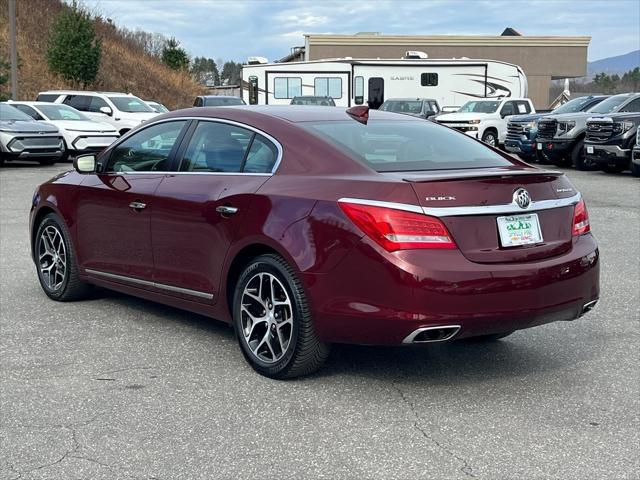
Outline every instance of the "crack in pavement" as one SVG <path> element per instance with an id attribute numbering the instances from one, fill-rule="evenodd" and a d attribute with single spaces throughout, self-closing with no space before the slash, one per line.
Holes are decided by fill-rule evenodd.
<path id="1" fill-rule="evenodd" d="M 77 437 L 77 429 L 88 426 L 100 417 L 104 413 L 99 413 L 90 419 L 83 422 L 75 422 L 70 424 L 64 425 L 36 426 L 21 426 L 21 428 L 62 428 L 68 430 L 71 434 L 71 448 L 64 452 L 62 456 L 55 461 L 38 466 L 25 471 L 21 471 L 17 469 L 11 464 L 7 462 L 7 465 L 11 471 L 17 474 L 12 480 L 18 480 L 32 472 L 51 467 L 59 464 L 69 458 L 73 458 L 87 461 L 106 468 L 113 472 L 123 474 L 130 478 L 148 478 L 146 477 L 137 477 L 121 470 L 121 468 L 104 463 L 92 458 L 77 454 L 82 447 Z"/>
<path id="2" fill-rule="evenodd" d="M 398 393 L 403 401 L 409 408 L 414 418 L 413 427 L 420 432 L 423 437 L 433 444 L 439 449 L 458 461 L 463 464 L 460 470 L 465 476 L 472 478 L 477 478 L 474 474 L 471 465 L 462 457 L 458 455 L 431 436 L 426 431 L 420 424 L 420 418 L 416 410 L 413 402 L 409 400 L 400 387 L 393 381 L 391 385 Z"/>

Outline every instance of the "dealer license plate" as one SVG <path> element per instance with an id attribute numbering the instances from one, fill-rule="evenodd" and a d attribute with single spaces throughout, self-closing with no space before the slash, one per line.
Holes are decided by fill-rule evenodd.
<path id="1" fill-rule="evenodd" d="M 539 222 L 538 215 L 534 213 L 532 214 L 498 217 L 497 222 L 502 247 L 511 247 L 539 243 L 543 241 L 542 235 Z"/>
<path id="2" fill-rule="evenodd" d="M 543 148 L 543 144 L 541 143 L 537 143 L 536 148 L 541 151 Z"/>
<path id="3" fill-rule="evenodd" d="M 594 147 L 592 146 L 587 146 L 586 148 L 586 152 L 589 154 L 593 154 L 594 152 Z"/>

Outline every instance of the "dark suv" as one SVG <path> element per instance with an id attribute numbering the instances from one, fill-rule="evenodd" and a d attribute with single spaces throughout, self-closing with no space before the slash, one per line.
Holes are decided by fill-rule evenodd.
<path id="1" fill-rule="evenodd" d="M 627 93 L 612 96 L 602 101 L 585 112 L 572 113 L 546 116 L 540 119 L 538 123 L 537 141 L 536 150 L 546 159 L 559 166 L 573 166 L 581 170 L 590 170 L 598 167 L 587 160 L 584 154 L 584 142 L 587 121 L 590 117 L 640 111 L 640 93 Z"/>
<path id="2" fill-rule="evenodd" d="M 290 104 L 293 105 L 319 106 L 336 106 L 335 102 L 333 98 L 328 96 L 297 96 L 292 99 Z"/>
<path id="3" fill-rule="evenodd" d="M 233 96 L 209 95 L 202 96 L 198 96 L 194 101 L 193 107 L 214 107 L 227 106 L 242 105 L 246 105 L 245 101 L 242 98 Z"/>
<path id="4" fill-rule="evenodd" d="M 636 142 L 636 135 L 640 121 L 640 112 L 636 113 L 618 114 L 604 117 L 591 117 L 587 122 L 584 146 L 586 160 L 607 173 L 618 173 L 631 168 L 632 150 Z"/>
<path id="5" fill-rule="evenodd" d="M 583 96 L 572 99 L 566 103 L 558 107 L 549 113 L 538 113 L 526 115 L 517 115 L 510 118 L 507 128 L 507 134 L 505 142 L 505 149 L 511 153 L 515 153 L 522 159 L 526 161 L 531 161 L 536 159 L 536 139 L 538 131 L 538 122 L 540 118 L 552 115 L 581 112 L 588 110 L 607 98 L 607 96 Z"/>
<path id="6" fill-rule="evenodd" d="M 633 175 L 640 178 L 640 128 L 637 128 L 636 135 L 636 140 L 635 145 L 632 151 L 632 155 L 631 170 Z"/>

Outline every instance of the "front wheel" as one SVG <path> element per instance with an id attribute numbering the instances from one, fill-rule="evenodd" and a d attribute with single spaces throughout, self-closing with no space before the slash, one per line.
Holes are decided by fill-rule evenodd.
<path id="1" fill-rule="evenodd" d="M 571 160 L 573 165 L 577 170 L 584 171 L 590 171 L 597 170 L 598 166 L 596 162 L 586 156 L 584 150 L 584 140 L 579 140 L 574 147 L 571 153 Z"/>
<path id="2" fill-rule="evenodd" d="M 491 146 L 495 147 L 498 145 L 498 141 L 497 136 L 495 132 L 491 130 L 488 130 L 483 133 L 482 137 L 482 141 L 487 144 Z"/>
<path id="3" fill-rule="evenodd" d="M 640 164 L 634 163 L 632 161 L 630 169 L 634 177 L 640 177 Z"/>
<path id="4" fill-rule="evenodd" d="M 291 378 L 309 374 L 320 368 L 329 354 L 329 347 L 316 336 L 310 310 L 303 287 L 291 267 L 279 256 L 272 254 L 256 257 L 245 269 L 239 279 L 235 290 L 233 306 L 233 325 L 242 351 L 249 364 L 259 373 L 268 377 L 279 379 Z"/>
<path id="5" fill-rule="evenodd" d="M 79 277 L 75 253 L 68 230 L 65 223 L 58 215 L 52 213 L 45 216 L 38 228 L 34 244 L 34 258 L 41 287 L 49 298 L 59 301 L 69 301 L 79 299 L 87 295 L 90 289 L 89 285 L 81 281 Z"/>

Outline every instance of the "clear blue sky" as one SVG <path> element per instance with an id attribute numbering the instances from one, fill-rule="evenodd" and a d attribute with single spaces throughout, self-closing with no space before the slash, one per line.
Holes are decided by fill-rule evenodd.
<path id="1" fill-rule="evenodd" d="M 623 54 L 640 48 L 640 0 L 396 0 L 313 0 L 83 0 L 86 6 L 121 25 L 176 37 L 191 55 L 244 61 L 249 55 L 259 55 L 275 60 L 288 54 L 291 47 L 304 44 L 302 33 L 329 33 L 350 34 L 362 31 L 374 31 L 386 34 L 431 34 L 498 35 L 509 25 L 525 35 L 587 35 L 592 37 L 588 55 L 589 60 Z"/>

